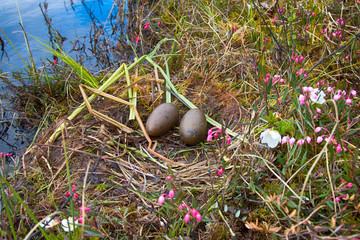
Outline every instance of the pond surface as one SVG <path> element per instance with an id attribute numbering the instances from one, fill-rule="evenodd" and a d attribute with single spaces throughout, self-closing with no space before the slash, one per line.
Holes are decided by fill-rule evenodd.
<path id="1" fill-rule="evenodd" d="M 52 63 L 54 59 L 39 42 L 36 38 L 40 39 L 46 42 L 51 46 L 55 39 L 61 39 L 63 50 L 79 62 L 89 68 L 98 69 L 110 63 L 105 63 L 100 61 L 94 50 L 94 37 L 101 41 L 117 41 L 124 33 L 123 26 L 126 25 L 126 18 L 119 21 L 119 12 L 127 13 L 127 1 L 111 0 L 10 0 L 0 0 L 0 38 L 0 72 L 2 76 L 11 76 L 11 72 L 23 70 L 30 60 L 29 53 L 20 22 L 22 24 L 27 36 L 32 56 L 36 67 Z M 1 83 L 0 111 L 0 152 L 11 152 L 15 153 L 26 144 L 32 135 L 26 134 L 26 126 L 18 126 L 16 113 L 11 112 L 11 103 L 3 95 L 7 93 L 6 86 L 2 81 Z"/>

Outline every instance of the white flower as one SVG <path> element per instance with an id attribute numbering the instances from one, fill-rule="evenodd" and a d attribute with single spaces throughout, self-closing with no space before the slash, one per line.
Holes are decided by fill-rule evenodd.
<path id="1" fill-rule="evenodd" d="M 69 219 L 64 219 L 61 221 L 61 225 L 64 231 L 66 232 L 73 231 L 76 226 L 77 223 L 78 225 L 78 219 L 77 221 L 76 219 L 74 224 L 74 219 L 71 217 L 67 218 Z"/>
<path id="2" fill-rule="evenodd" d="M 268 129 L 261 133 L 260 137 L 261 143 L 267 143 L 270 148 L 274 148 L 280 143 L 282 139 L 280 134 L 276 131 Z"/>
<path id="3" fill-rule="evenodd" d="M 54 219 L 48 218 L 46 220 L 39 224 L 39 226 L 46 229 L 51 228 L 57 224 L 57 223 Z"/>
<path id="4" fill-rule="evenodd" d="M 318 88 L 315 88 L 310 94 L 310 98 L 313 103 L 317 103 L 322 104 L 326 101 L 324 97 L 327 95 L 322 91 L 320 91 L 320 93 Z"/>

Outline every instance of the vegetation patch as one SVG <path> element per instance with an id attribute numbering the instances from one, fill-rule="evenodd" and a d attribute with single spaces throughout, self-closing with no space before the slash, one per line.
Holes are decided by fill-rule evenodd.
<path id="1" fill-rule="evenodd" d="M 47 86 L 43 73 L 38 76 L 42 94 L 53 86 L 69 90 L 59 94 L 39 97 L 46 107 L 42 112 L 43 125 L 33 143 L 23 156 L 2 154 L 1 187 L 2 196 L 1 235 L 7 238 L 63 238 L 120 239 L 124 238 L 171 239 L 356 239 L 360 238 L 359 165 L 359 57 L 359 1 L 338 2 L 288 1 L 162 1 L 149 3 L 147 12 L 137 16 L 135 29 L 130 39 L 135 59 L 126 64 L 115 65 L 107 73 L 93 74 L 59 49 L 47 47 L 57 57 L 59 70 L 51 74 L 52 78 Z M 144 123 L 154 108 L 165 102 L 172 103 L 178 107 L 181 119 L 190 109 L 198 108 L 205 113 L 209 131 L 202 142 L 194 146 L 189 146 L 181 142 L 179 134 L 180 119 L 171 131 L 159 137 L 149 137 L 144 127 Z M 56 74 L 63 74 L 60 69 L 69 69 L 68 76 L 73 82 L 59 78 Z M 36 106 L 35 101 L 30 101 L 29 115 Z"/>

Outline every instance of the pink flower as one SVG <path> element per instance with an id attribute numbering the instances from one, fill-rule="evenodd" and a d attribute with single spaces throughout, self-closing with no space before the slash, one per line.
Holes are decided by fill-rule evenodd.
<path id="1" fill-rule="evenodd" d="M 170 180 L 172 179 L 173 181 L 173 177 L 170 175 L 166 177 L 165 180 L 165 181 Z"/>
<path id="2" fill-rule="evenodd" d="M 227 144 L 230 144 L 231 142 L 231 138 L 229 136 L 226 141 L 227 141 Z"/>
<path id="3" fill-rule="evenodd" d="M 232 26 L 233 31 L 236 32 L 237 30 L 238 29 L 234 26 L 233 28 Z"/>
<path id="4" fill-rule="evenodd" d="M 335 202 L 339 202 L 342 196 L 339 196 L 335 198 Z"/>
<path id="5" fill-rule="evenodd" d="M 350 98 L 347 98 L 345 102 L 346 102 L 347 105 L 351 105 L 352 101 Z"/>
<path id="6" fill-rule="evenodd" d="M 317 139 L 317 143 L 321 143 L 323 141 L 323 137 L 321 136 L 320 135 Z"/>
<path id="7" fill-rule="evenodd" d="M 321 109 L 320 108 L 316 108 L 316 112 L 318 113 L 322 113 Z"/>
<path id="8" fill-rule="evenodd" d="M 309 87 L 305 86 L 303 87 L 302 88 L 303 92 L 305 93 L 309 91 Z"/>
<path id="9" fill-rule="evenodd" d="M 322 128 L 323 127 L 316 127 L 315 130 L 316 133 L 320 132 Z"/>
<path id="10" fill-rule="evenodd" d="M 53 63 L 56 65 L 57 63 L 57 61 L 55 59 Z"/>
<path id="11" fill-rule="evenodd" d="M 274 75 L 273 77 L 273 81 L 275 81 L 279 79 L 280 79 L 281 76 L 279 75 Z"/>
<path id="12" fill-rule="evenodd" d="M 9 157 L 13 155 L 10 153 L 5 154 L 6 157 Z"/>
<path id="13" fill-rule="evenodd" d="M 1 151 L 0 155 L 2 158 L 6 155 L 2 152 Z"/>
<path id="14" fill-rule="evenodd" d="M 173 197 L 174 197 L 175 193 L 173 189 L 171 189 L 168 195 L 171 200 Z"/>
<path id="15" fill-rule="evenodd" d="M 305 140 L 303 139 L 301 139 L 297 141 L 297 145 L 300 146 L 304 144 Z"/>
<path id="16" fill-rule="evenodd" d="M 144 27 L 144 29 L 148 29 L 150 25 L 150 23 L 146 23 Z"/>
<path id="17" fill-rule="evenodd" d="M 309 143 L 311 143 L 311 139 L 312 141 L 311 137 L 308 136 L 304 139 Z"/>
<path id="18" fill-rule="evenodd" d="M 196 217 L 197 222 L 200 222 L 202 217 L 200 213 L 198 213 L 197 212 Z"/>
<path id="19" fill-rule="evenodd" d="M 291 146 L 292 146 L 295 142 L 296 141 L 294 137 L 293 136 L 290 140 L 289 138 L 289 142 Z"/>
<path id="20" fill-rule="evenodd" d="M 355 97 L 357 92 L 355 90 L 351 90 L 350 94 L 354 96 Z"/>
<path id="21" fill-rule="evenodd" d="M 318 86 L 323 86 L 324 85 L 324 81 L 322 79 L 321 81 L 316 83 L 317 86 L 320 87 Z"/>
<path id="22" fill-rule="evenodd" d="M 304 78 L 307 78 L 308 75 L 305 73 L 303 75 Z"/>
<path id="23" fill-rule="evenodd" d="M 339 18 L 338 20 L 337 18 L 337 22 L 341 24 L 341 25 L 345 25 L 344 24 L 343 18 Z"/>
<path id="24" fill-rule="evenodd" d="M 194 207 L 190 212 L 194 218 L 195 216 L 196 218 L 197 213 L 198 213 L 196 209 Z"/>
<path id="25" fill-rule="evenodd" d="M 279 19 L 276 17 L 272 19 L 271 22 L 271 23 L 275 23 L 276 19 L 277 20 Z"/>
<path id="26" fill-rule="evenodd" d="M 222 167 L 221 167 L 219 171 L 218 169 L 217 175 L 220 176 L 221 176 L 224 171 Z"/>
<path id="27" fill-rule="evenodd" d="M 289 139 L 289 137 L 288 136 L 284 136 L 282 139 L 281 144 L 286 144 Z"/>
<path id="28" fill-rule="evenodd" d="M 136 44 L 138 44 L 138 43 L 141 38 L 138 36 L 136 37 L 135 38 Z"/>
<path id="29" fill-rule="evenodd" d="M 184 208 L 182 207 L 186 207 L 189 211 L 191 209 L 184 203 L 181 204 L 177 207 L 182 210 Z"/>
<path id="30" fill-rule="evenodd" d="M 158 23 L 158 26 L 162 25 L 161 24 L 160 20 Z"/>
<path id="31" fill-rule="evenodd" d="M 81 212 L 88 211 L 90 211 L 90 208 L 83 206 L 82 206 L 79 208 Z"/>
<path id="32" fill-rule="evenodd" d="M 188 214 L 186 214 L 184 219 L 185 223 L 188 223 L 190 220 L 190 215 Z"/>
<path id="33" fill-rule="evenodd" d="M 333 92 L 335 90 L 331 87 L 328 87 L 327 90 L 327 92 Z"/>
<path id="34" fill-rule="evenodd" d="M 73 195 L 74 198 L 77 198 L 78 196 L 79 195 L 73 192 L 75 192 L 75 191 L 77 187 L 76 185 L 72 185 L 72 190 L 70 191 L 74 193 Z M 68 192 L 64 195 L 69 196 L 70 196 L 70 192 Z"/>
<path id="35" fill-rule="evenodd" d="M 270 40 L 266 38 L 262 41 L 265 42 L 263 43 L 270 42 Z"/>
<path id="36" fill-rule="evenodd" d="M 341 146 L 339 145 L 337 145 L 336 150 L 337 153 L 340 153 L 342 150 Z"/>
<path id="37" fill-rule="evenodd" d="M 344 187 L 347 188 L 352 188 L 353 187 L 353 183 L 349 183 Z"/>
<path id="38" fill-rule="evenodd" d="M 163 193 L 162 196 L 161 194 L 158 200 L 159 205 L 161 205 L 165 202 L 165 198 Z"/>
<path id="39" fill-rule="evenodd" d="M 303 73 L 304 69 L 301 69 L 296 72 L 296 76 L 297 76 Z"/>
<path id="40" fill-rule="evenodd" d="M 339 95 L 335 95 L 333 98 L 334 101 L 336 101 L 340 99 L 342 97 Z"/>
<path id="41" fill-rule="evenodd" d="M 300 105 L 305 105 L 306 101 L 305 103 L 306 100 L 306 97 L 304 95 L 300 94 L 299 97 L 299 101 Z"/>

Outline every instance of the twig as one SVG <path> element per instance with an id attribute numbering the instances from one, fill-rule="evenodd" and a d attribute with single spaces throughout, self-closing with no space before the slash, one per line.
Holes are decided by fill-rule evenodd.
<path id="1" fill-rule="evenodd" d="M 262 19 L 264 23 L 271 35 L 274 40 L 278 46 L 279 50 L 284 52 L 287 53 L 285 50 L 284 51 L 281 45 L 277 40 L 269 27 L 266 22 L 264 18 L 260 12 L 260 11 L 254 1 L 255 0 L 252 0 L 253 4 L 255 7 L 257 11 Z"/>
<path id="2" fill-rule="evenodd" d="M 340 47 L 336 50 L 323 58 L 310 69 L 307 73 L 308 76 L 310 72 L 312 72 L 313 69 L 324 62 L 324 60 L 325 60 L 330 57 L 337 53 L 338 52 L 349 46 L 353 41 L 359 37 L 360 37 L 360 33 L 357 34 L 353 37 L 355 38 L 353 38 L 348 42 L 344 45 Z"/>

